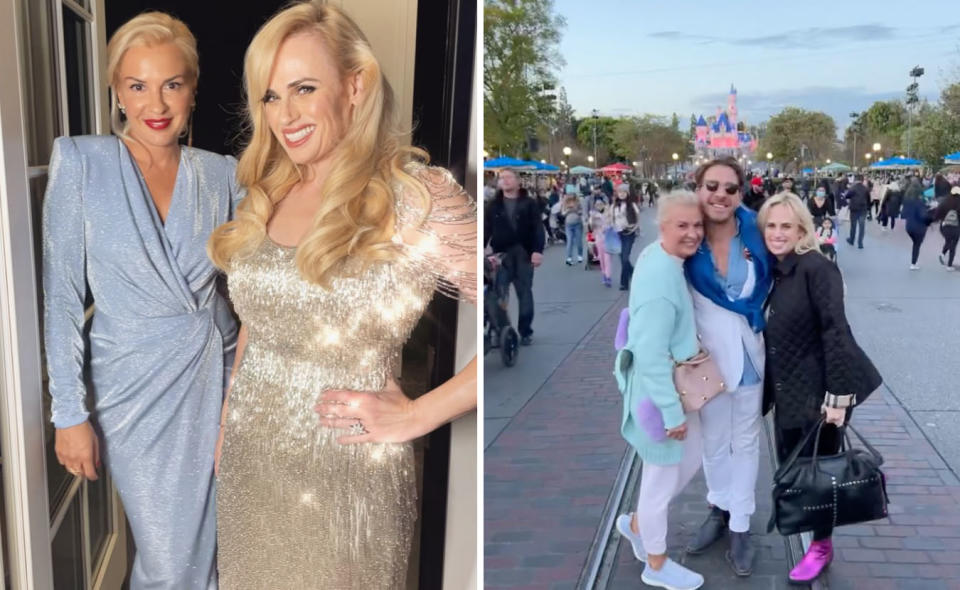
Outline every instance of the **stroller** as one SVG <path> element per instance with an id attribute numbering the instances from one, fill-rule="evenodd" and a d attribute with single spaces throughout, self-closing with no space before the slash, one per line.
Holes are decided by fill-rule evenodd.
<path id="1" fill-rule="evenodd" d="M 509 299 L 509 283 L 506 278 L 502 263 L 503 255 L 497 255 L 495 264 L 488 258 L 484 258 L 484 356 L 492 349 L 499 348 L 502 362 L 507 367 L 513 366 L 516 362 L 519 351 L 519 336 L 516 330 L 512 326 L 507 312 Z"/>
<path id="2" fill-rule="evenodd" d="M 588 231 L 586 235 L 586 255 L 584 258 L 584 269 L 589 271 L 593 264 L 599 265 L 600 261 L 599 260 L 595 233 L 592 231 Z"/>

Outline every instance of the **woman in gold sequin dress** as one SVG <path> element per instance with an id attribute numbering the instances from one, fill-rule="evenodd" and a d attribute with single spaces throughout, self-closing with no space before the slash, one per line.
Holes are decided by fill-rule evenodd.
<path id="1" fill-rule="evenodd" d="M 393 116 L 393 95 L 363 34 L 342 11 L 315 1 L 298 4 L 276 15 L 256 34 L 245 56 L 245 80 L 252 137 L 238 164 L 238 180 L 248 190 L 234 221 L 217 228 L 208 244 L 212 260 L 227 271 L 231 296 L 242 323 L 233 381 L 224 407 L 217 496 L 220 587 L 224 589 L 402 589 L 417 511 L 412 440 L 476 407 L 476 360 L 442 386 L 410 401 L 393 380 L 402 346 L 436 290 L 476 300 L 476 206 L 446 171 L 422 164 L 423 152 L 403 146 Z"/>

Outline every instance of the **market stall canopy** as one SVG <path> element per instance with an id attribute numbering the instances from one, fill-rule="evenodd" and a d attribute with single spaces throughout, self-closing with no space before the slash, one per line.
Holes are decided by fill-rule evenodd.
<path id="1" fill-rule="evenodd" d="M 898 157 L 894 157 L 885 160 L 876 162 L 870 165 L 869 168 L 874 169 L 883 169 L 887 168 L 891 169 L 900 168 L 920 168 L 923 166 L 922 162 L 916 159 Z"/>
<path id="2" fill-rule="evenodd" d="M 851 170 L 850 166 L 847 165 L 840 162 L 835 162 L 824 166 L 820 168 L 820 172 L 846 172 Z"/>
<path id="3" fill-rule="evenodd" d="M 570 169 L 570 174 L 589 174 L 594 172 L 594 169 L 584 166 L 576 166 Z"/>
<path id="4" fill-rule="evenodd" d="M 538 173 L 548 173 L 552 172 L 559 171 L 559 167 L 551 164 L 533 161 L 530 161 L 526 164 L 531 164 L 535 166 L 535 171 Z"/>
<path id="5" fill-rule="evenodd" d="M 814 174 L 814 169 L 812 168 L 805 168 L 800 172 L 805 175 L 810 175 Z"/>
<path id="6" fill-rule="evenodd" d="M 632 170 L 632 167 L 622 163 L 618 163 L 610 164 L 600 169 L 601 172 L 608 173 L 626 172 Z"/>
<path id="7" fill-rule="evenodd" d="M 948 164 L 960 164 L 960 151 L 950 154 L 945 157 L 944 162 Z"/>
<path id="8" fill-rule="evenodd" d="M 503 157 L 486 160 L 484 163 L 484 170 L 496 170 L 506 168 L 523 169 L 532 170 L 536 169 L 536 165 L 532 162 L 522 160 L 514 158 Z"/>

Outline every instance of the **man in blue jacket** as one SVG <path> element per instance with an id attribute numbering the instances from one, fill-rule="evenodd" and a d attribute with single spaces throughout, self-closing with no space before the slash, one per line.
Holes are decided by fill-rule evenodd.
<path id="1" fill-rule="evenodd" d="M 725 557 L 737 576 L 751 576 L 754 551 L 750 535 L 750 517 L 755 510 L 755 490 L 759 467 L 759 443 L 765 352 L 763 337 L 764 320 L 763 305 L 772 283 L 773 260 L 766 248 L 754 212 L 742 205 L 743 171 L 734 157 L 726 157 L 703 164 L 695 173 L 697 191 L 704 217 L 705 239 L 695 255 L 685 261 L 685 271 L 691 290 L 698 332 L 702 343 L 717 364 L 724 379 L 726 389 L 700 409 L 703 441 L 703 465 L 711 513 L 687 548 L 688 553 L 700 554 L 729 531 L 730 548 Z"/>

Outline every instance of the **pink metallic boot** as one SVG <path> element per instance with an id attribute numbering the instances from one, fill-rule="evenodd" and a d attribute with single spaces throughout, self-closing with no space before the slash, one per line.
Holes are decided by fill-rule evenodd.
<path id="1" fill-rule="evenodd" d="M 825 570 L 832 560 L 833 556 L 832 539 L 828 538 L 820 541 L 812 541 L 807 552 L 797 565 L 793 568 L 789 574 L 789 580 L 794 583 L 799 583 L 803 584 L 811 582 L 815 579 Z"/>

